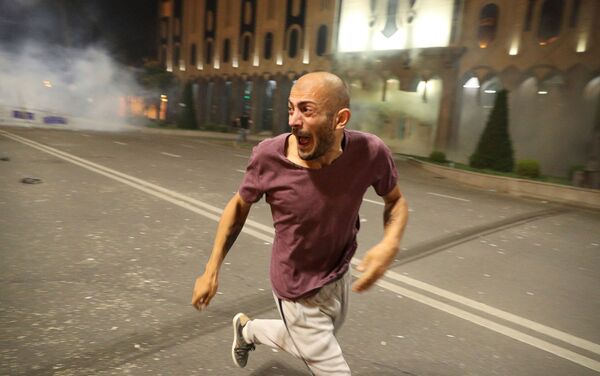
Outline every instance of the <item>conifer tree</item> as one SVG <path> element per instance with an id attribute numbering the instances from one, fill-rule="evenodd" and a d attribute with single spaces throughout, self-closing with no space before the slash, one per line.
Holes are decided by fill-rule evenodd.
<path id="1" fill-rule="evenodd" d="M 508 127 L 508 117 L 507 90 L 502 90 L 497 93 L 494 105 L 475 151 L 470 158 L 470 165 L 475 168 L 488 169 L 505 172 L 511 172 L 514 168 L 514 153 Z"/>

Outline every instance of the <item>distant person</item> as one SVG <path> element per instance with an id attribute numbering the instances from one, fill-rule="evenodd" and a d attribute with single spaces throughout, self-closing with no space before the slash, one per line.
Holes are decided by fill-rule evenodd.
<path id="1" fill-rule="evenodd" d="M 239 131 L 239 133 L 237 141 L 240 142 L 246 142 L 247 140 L 247 134 L 250 127 L 251 123 L 252 122 L 248 113 L 244 112 L 238 119 Z"/>
<path id="2" fill-rule="evenodd" d="M 196 279 L 192 300 L 193 306 L 200 310 L 206 308 L 217 292 L 219 271 L 225 257 L 242 229 L 252 205 L 264 195 L 271 207 L 275 230 L 270 270 L 273 293 L 281 320 L 252 319 L 240 312 L 233 319 L 233 334 L 232 357 L 236 366 L 243 367 L 247 364 L 249 352 L 260 344 L 283 350 L 303 360 L 314 375 L 351 375 L 335 335 L 346 318 L 351 277 L 350 262 L 357 248 L 356 238 L 360 223 L 358 213 L 366 190 L 372 186 L 384 201 L 384 238 L 366 253 L 358 268 L 362 274 L 352 287 L 354 291 L 361 292 L 371 287 L 384 273 L 396 256 L 408 217 L 407 204 L 397 184 L 397 173 L 390 151 L 380 139 L 373 135 L 345 129 L 351 116 L 348 89 L 339 77 L 324 71 L 303 75 L 292 87 L 288 103 L 291 132 L 263 141 L 254 148 L 240 188 L 224 209 L 216 234 L 213 249 L 202 276 Z"/>

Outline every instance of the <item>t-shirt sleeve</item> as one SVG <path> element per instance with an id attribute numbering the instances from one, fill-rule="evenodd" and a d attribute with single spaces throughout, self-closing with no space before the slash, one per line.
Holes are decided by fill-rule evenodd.
<path id="1" fill-rule="evenodd" d="M 260 200 L 263 194 L 260 182 L 260 175 L 259 152 L 258 147 L 255 147 L 249 160 L 243 180 L 239 188 L 238 193 L 245 202 L 250 203 L 254 203 Z"/>
<path id="2" fill-rule="evenodd" d="M 381 141 L 379 141 L 377 156 L 374 162 L 375 180 L 372 185 L 378 195 L 383 196 L 389 193 L 397 184 L 398 174 L 393 159 L 392 154 L 388 147 Z"/>

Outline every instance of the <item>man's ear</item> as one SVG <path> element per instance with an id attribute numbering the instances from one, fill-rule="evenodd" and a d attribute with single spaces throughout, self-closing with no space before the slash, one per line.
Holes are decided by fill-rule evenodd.
<path id="1" fill-rule="evenodd" d="M 338 112 L 335 119 L 335 129 L 340 129 L 344 128 L 349 121 L 351 117 L 351 113 L 350 109 L 346 108 L 344 108 L 339 111 Z"/>

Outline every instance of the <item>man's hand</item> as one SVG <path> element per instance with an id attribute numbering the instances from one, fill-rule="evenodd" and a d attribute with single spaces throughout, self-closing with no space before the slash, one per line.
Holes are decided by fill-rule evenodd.
<path id="1" fill-rule="evenodd" d="M 370 288 L 385 272 L 393 261 L 398 248 L 386 246 L 384 243 L 379 243 L 367 252 L 361 262 L 357 267 L 358 271 L 363 273 L 353 285 L 352 290 L 356 292 L 361 292 Z"/>
<path id="2" fill-rule="evenodd" d="M 196 309 L 201 310 L 205 309 L 207 307 L 217 291 L 218 285 L 218 279 L 215 273 L 209 273 L 205 272 L 203 275 L 197 278 L 195 284 L 192 299 L 192 304 Z"/>

